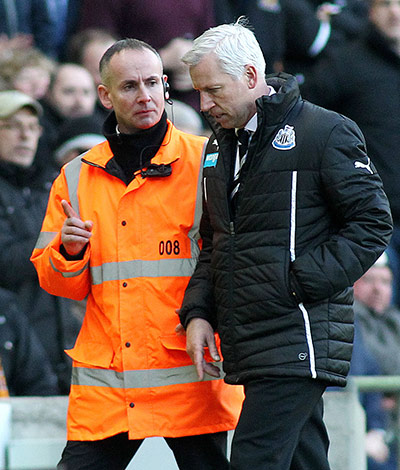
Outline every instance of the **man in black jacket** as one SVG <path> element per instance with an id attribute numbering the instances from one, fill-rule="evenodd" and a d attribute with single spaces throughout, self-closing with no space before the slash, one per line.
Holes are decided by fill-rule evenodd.
<path id="1" fill-rule="evenodd" d="M 393 302 L 400 308 L 400 169 L 398 156 L 400 145 L 400 115 L 399 111 L 400 101 L 400 0 L 368 0 L 369 22 L 367 32 L 351 43 L 332 51 L 305 74 L 305 82 L 301 89 L 303 97 L 317 104 L 339 112 L 356 121 L 365 137 L 369 155 L 381 176 L 391 207 L 394 225 L 394 229 L 388 252 L 393 270 L 395 285 Z"/>
<path id="2" fill-rule="evenodd" d="M 294 77 L 283 74 L 264 80 L 265 61 L 253 33 L 239 23 L 210 29 L 194 41 L 193 47 L 182 59 L 189 66 L 194 88 L 199 90 L 202 110 L 208 114 L 214 133 L 209 142 L 204 167 L 204 210 L 201 225 L 203 246 L 197 267 L 187 289 L 179 317 L 187 335 L 187 350 L 196 366 L 200 379 L 206 373 L 218 375 L 216 368 L 204 361 L 204 347 L 208 346 L 213 357 L 217 358 L 212 327 L 217 329 L 221 339 L 226 383 L 245 385 L 246 397 L 232 446 L 231 465 L 232 470 L 254 469 L 283 470 L 328 470 L 329 466 L 327 458 L 328 439 L 323 422 L 322 395 L 327 385 L 345 385 L 350 363 L 353 335 L 352 284 L 371 266 L 389 242 L 392 228 L 391 214 L 381 181 L 366 152 L 363 136 L 352 120 L 302 100 Z M 241 138 L 243 131 L 249 134 L 248 152 Z"/>
<path id="3" fill-rule="evenodd" d="M 37 102 L 27 95 L 18 91 L 9 90 L 0 92 L 0 286 L 17 294 L 21 310 L 26 312 L 30 325 L 48 355 L 52 368 L 58 379 L 59 394 L 68 395 L 72 365 L 70 358 L 63 351 L 73 346 L 80 327 L 80 320 L 72 315 L 72 305 L 70 300 L 50 295 L 40 287 L 36 271 L 30 260 L 30 255 L 36 243 L 46 209 L 50 188 L 55 175 L 49 165 L 40 165 L 36 156 L 36 152 L 41 129 L 39 122 L 41 107 Z"/>

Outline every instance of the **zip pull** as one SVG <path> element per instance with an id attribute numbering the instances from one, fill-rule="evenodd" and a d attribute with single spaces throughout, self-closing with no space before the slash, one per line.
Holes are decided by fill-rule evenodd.
<path id="1" fill-rule="evenodd" d="M 231 220 L 229 225 L 230 229 L 230 233 L 232 236 L 236 234 L 235 233 L 234 222 L 232 221 Z"/>

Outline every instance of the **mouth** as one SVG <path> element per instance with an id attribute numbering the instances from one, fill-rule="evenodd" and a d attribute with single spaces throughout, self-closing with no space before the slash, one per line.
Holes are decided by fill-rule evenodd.
<path id="1" fill-rule="evenodd" d="M 16 152 L 24 152 L 22 153 L 32 152 L 32 149 L 29 147 L 24 146 L 20 146 L 15 149 Z"/>
<path id="2" fill-rule="evenodd" d="M 136 113 L 139 115 L 145 115 L 150 114 L 154 112 L 155 111 L 151 109 L 149 110 L 145 109 L 147 110 L 142 110 Z"/>

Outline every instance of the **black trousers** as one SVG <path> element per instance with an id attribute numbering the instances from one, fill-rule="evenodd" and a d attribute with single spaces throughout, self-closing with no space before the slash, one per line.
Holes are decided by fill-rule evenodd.
<path id="1" fill-rule="evenodd" d="M 322 395 L 325 390 L 326 385 L 318 381 L 306 378 L 278 377 L 271 377 L 249 382 L 245 387 L 245 398 L 239 422 L 233 438 L 231 454 L 231 470 L 329 470 L 327 455 L 329 443 L 327 432 L 323 420 L 323 408 Z"/>
<path id="2" fill-rule="evenodd" d="M 56 470 L 125 470 L 144 440 L 128 440 L 128 433 L 122 433 L 103 440 L 93 441 L 68 441 Z M 227 432 L 177 438 L 165 438 L 166 442 L 174 454 L 175 459 L 180 470 L 229 470 L 229 464 L 226 457 L 227 443 Z"/>

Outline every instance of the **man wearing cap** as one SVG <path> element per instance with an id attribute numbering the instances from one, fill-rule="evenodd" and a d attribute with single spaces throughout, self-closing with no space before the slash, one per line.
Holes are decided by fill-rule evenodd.
<path id="1" fill-rule="evenodd" d="M 375 263 L 354 285 L 354 311 L 360 333 L 367 348 L 377 360 L 384 375 L 400 375 L 400 355 L 398 354 L 400 338 L 400 310 L 392 303 L 393 297 L 393 276 L 388 257 L 385 252 Z"/>
<path id="2" fill-rule="evenodd" d="M 27 95 L 20 92 L 11 90 L 0 92 L 0 286 L 17 293 L 23 310 L 28 313 L 30 323 L 48 355 L 50 359 L 53 370 L 58 376 L 59 394 L 68 394 L 71 365 L 63 350 L 74 343 L 80 324 L 69 312 L 70 301 L 53 296 L 41 289 L 35 270 L 30 261 L 30 255 L 37 239 L 45 212 L 50 187 L 55 175 L 49 166 L 38 164 L 35 158 L 41 130 L 39 120 L 42 110 L 40 104 Z"/>

